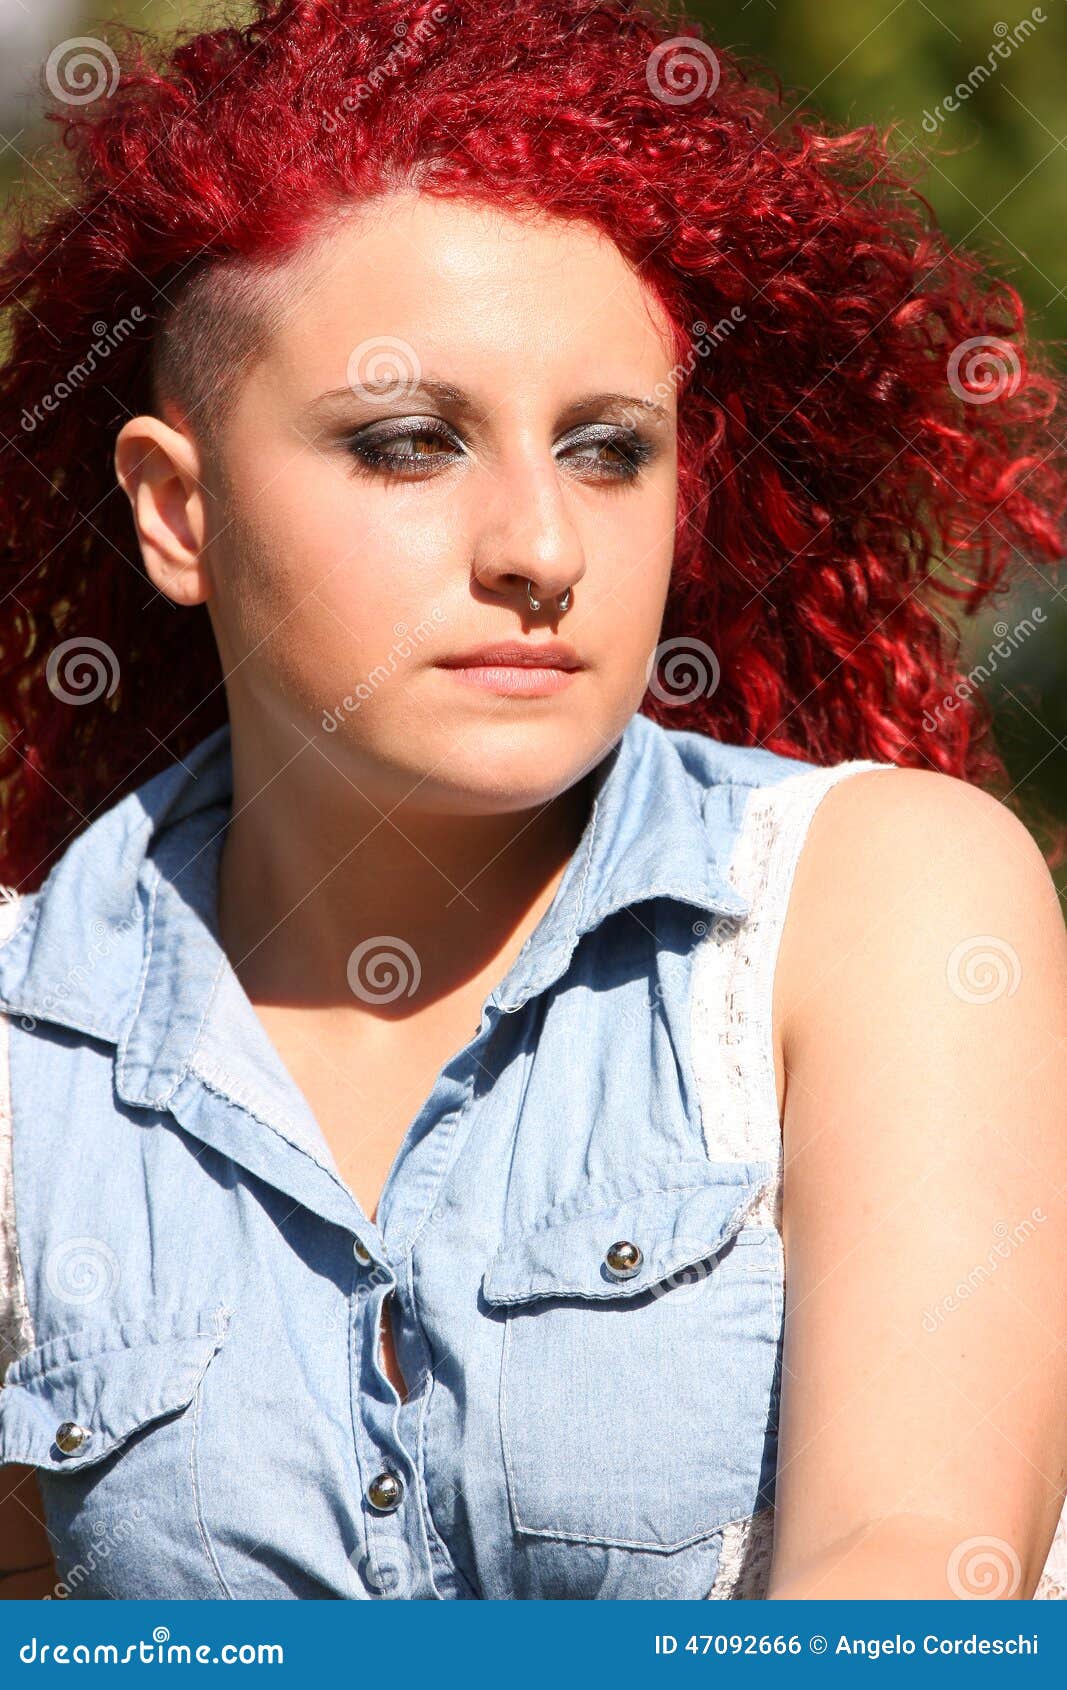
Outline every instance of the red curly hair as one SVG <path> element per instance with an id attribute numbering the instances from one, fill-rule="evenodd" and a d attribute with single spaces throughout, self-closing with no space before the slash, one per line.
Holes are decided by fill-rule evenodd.
<path id="1" fill-rule="evenodd" d="M 676 556 L 661 639 L 700 642 L 716 655 L 722 684 L 684 706 L 650 690 L 641 708 L 665 724 L 824 763 L 859 756 L 933 768 L 994 789 L 1008 784 L 982 696 L 963 684 L 950 602 L 969 614 L 1006 587 L 1010 571 L 1062 559 L 1066 475 L 1054 424 L 1063 384 L 1027 350 L 1020 296 L 948 242 L 884 136 L 868 126 L 844 132 L 802 108 L 790 113 L 777 78 L 704 41 L 701 26 L 655 0 L 257 0 L 253 20 L 162 42 L 120 27 L 98 46 L 111 85 L 95 100 L 73 99 L 47 73 L 75 180 L 41 209 L 28 189 L 12 205 L 0 272 L 8 335 L 0 381 L 3 760 L 1 764 L 3 879 L 30 891 L 91 815 L 182 754 L 226 718 L 222 673 L 206 607 L 179 608 L 153 589 L 143 568 L 129 504 L 114 475 L 114 435 L 129 415 L 157 409 L 162 394 L 210 377 L 217 395 L 236 340 L 217 303 L 226 260 L 269 262 L 290 253 L 333 205 L 400 184 L 583 220 L 608 234 L 668 310 L 679 348 L 679 513 Z M 88 695 L 55 675 L 78 657 L 105 672 Z"/>

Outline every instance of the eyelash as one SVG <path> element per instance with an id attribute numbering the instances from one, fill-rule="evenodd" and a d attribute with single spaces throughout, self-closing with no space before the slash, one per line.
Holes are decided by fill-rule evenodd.
<path id="1" fill-rule="evenodd" d="M 448 454 L 385 451 L 380 448 L 404 441 L 430 440 L 447 444 L 454 439 L 453 432 L 445 427 L 426 426 L 400 428 L 390 433 L 379 432 L 368 438 L 362 434 L 348 437 L 344 443 L 359 473 L 397 478 L 400 470 L 416 478 L 435 473 L 434 458 L 445 458 Z M 602 468 L 601 479 L 632 483 L 655 454 L 655 446 L 636 430 L 618 429 L 609 434 L 594 436 L 591 430 L 609 425 L 592 425 L 590 429 L 571 445 L 581 447 L 612 447 L 624 455 L 624 465 L 618 468 Z"/>

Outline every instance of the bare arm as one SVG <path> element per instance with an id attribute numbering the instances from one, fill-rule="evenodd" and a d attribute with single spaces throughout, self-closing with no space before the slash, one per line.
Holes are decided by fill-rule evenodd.
<path id="1" fill-rule="evenodd" d="M 1033 1596 L 1055 1529 L 1067 1482 L 1067 939 L 1053 881 L 1030 834 L 1000 802 L 951 777 L 917 770 L 857 774 L 830 790 L 817 811 L 798 866 L 776 977 L 775 1006 L 786 1066 L 784 1228 L 787 1295 L 772 1598 Z"/>

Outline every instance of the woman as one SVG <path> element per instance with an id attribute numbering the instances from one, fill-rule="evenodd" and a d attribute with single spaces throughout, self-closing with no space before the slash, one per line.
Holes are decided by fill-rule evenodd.
<path id="1" fill-rule="evenodd" d="M 628 4 L 330 4 L 259 5 L 253 25 L 195 37 L 151 65 L 131 55 L 107 95 L 63 111 L 82 194 L 14 243 L 3 274 L 14 334 L 3 386 L 10 752 L 4 944 L 6 1369 L 0 1416 L 10 1594 L 438 1599 L 1055 1595 L 1064 1486 L 1067 941 L 1045 855 L 1008 803 L 980 701 L 961 685 L 943 599 L 985 604 L 1018 558 L 1053 563 L 1064 551 L 1056 380 L 1024 359 L 1018 298 L 944 243 L 872 134 L 786 120 L 775 93 L 677 21 Z M 993 404 L 973 342 L 1020 370 Z M 70 379 L 91 324 L 114 345 Z"/>

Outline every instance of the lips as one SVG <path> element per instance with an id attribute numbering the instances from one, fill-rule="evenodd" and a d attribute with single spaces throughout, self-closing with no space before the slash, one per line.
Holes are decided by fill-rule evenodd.
<path id="1" fill-rule="evenodd" d="M 454 668 L 472 667 L 521 668 L 578 670 L 586 666 L 573 648 L 561 640 L 534 644 L 527 642 L 503 642 L 479 647 L 438 660 L 438 666 Z"/>

